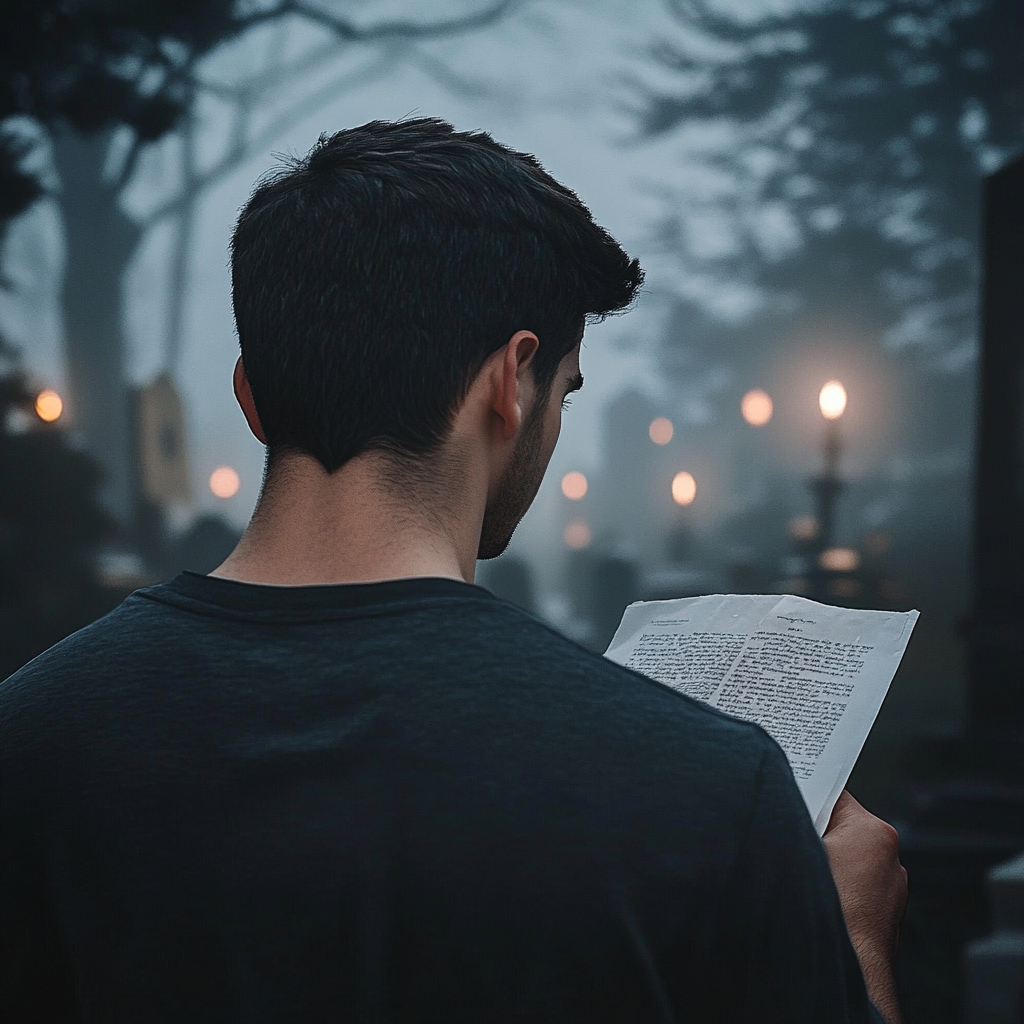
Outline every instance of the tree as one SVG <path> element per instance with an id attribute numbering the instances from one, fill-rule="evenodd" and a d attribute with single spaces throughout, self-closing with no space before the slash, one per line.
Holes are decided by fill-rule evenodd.
<path id="1" fill-rule="evenodd" d="M 425 38 L 470 30 L 495 21 L 514 5 L 515 0 L 492 0 L 475 11 L 449 18 L 365 22 L 338 12 L 340 5 L 300 0 L 146 0 L 15 0 L 8 5 L 0 52 L 0 118 L 24 113 L 48 125 L 54 133 L 68 250 L 64 305 L 72 405 L 92 450 L 103 458 L 110 504 L 125 519 L 130 515 L 128 399 L 123 371 L 125 343 L 121 314 L 124 271 L 144 231 L 123 209 L 121 198 L 143 148 L 175 128 L 204 84 L 197 71 L 203 58 L 217 47 L 264 23 L 296 20 L 317 25 L 334 38 L 335 48 L 377 40 Z M 293 69 L 299 74 L 305 61 L 297 59 Z"/>
<path id="2" fill-rule="evenodd" d="M 666 0 L 677 29 L 651 47 L 649 63 L 634 86 L 636 122 L 644 144 L 684 148 L 680 185 L 664 193 L 666 213 L 657 226 L 669 273 L 649 275 L 670 299 L 662 362 L 682 390 L 701 378 L 726 382 L 712 399 L 724 400 L 737 369 L 756 377 L 799 378 L 806 367 L 847 363 L 871 375 L 869 404 L 878 446 L 874 469 L 846 495 L 843 515 L 859 529 L 884 529 L 897 538 L 892 564 L 924 608 L 943 622 L 962 614 L 967 601 L 977 299 L 980 180 L 1024 143 L 1024 100 L 1020 76 L 1021 6 L 1012 0 L 825 0 L 783 16 L 744 21 L 718 0 Z M 779 472 L 782 455 L 775 454 L 774 474 L 793 512 L 808 500 L 804 483 Z"/>
<path id="3" fill-rule="evenodd" d="M 34 396 L 20 373 L 10 368 L 0 374 L 0 537 L 0 680 L 59 640 L 114 607 L 127 591 L 104 586 L 96 573 L 96 548 L 111 536 L 114 524 L 97 499 L 101 470 L 87 454 L 70 446 L 62 429 L 54 424 L 44 424 L 33 411 Z"/>
<path id="4" fill-rule="evenodd" d="M 720 13 L 725 7 L 682 0 L 667 0 L 681 30 L 677 38 L 659 41 L 652 49 L 652 66 L 661 77 L 658 86 L 640 82 L 639 128 L 647 139 L 714 129 L 728 137 L 727 148 L 706 154 L 713 179 L 704 191 L 681 189 L 668 196 L 673 212 L 660 226 L 661 237 L 685 269 L 740 283 L 730 309 L 717 308 L 697 290 L 677 292 L 683 318 L 713 345 L 747 344 L 754 326 L 763 338 L 767 320 L 837 321 L 847 318 L 893 353 L 905 352 L 921 372 L 955 374 L 971 364 L 973 354 L 979 181 L 1024 141 L 1024 100 L 1020 78 L 1020 6 L 1012 0 L 862 0 L 856 3 L 826 2 L 811 11 L 749 23 Z M 729 228 L 717 251 L 699 253 L 689 226 L 691 215 L 704 215 L 718 203 Z"/>

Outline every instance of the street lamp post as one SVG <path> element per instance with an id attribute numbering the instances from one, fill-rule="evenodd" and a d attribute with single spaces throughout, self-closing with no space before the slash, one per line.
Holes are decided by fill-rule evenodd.
<path id="1" fill-rule="evenodd" d="M 835 506 L 844 485 L 838 474 L 838 467 L 842 449 L 839 420 L 845 410 L 847 399 L 846 390 L 840 381 L 832 380 L 823 386 L 819 395 L 819 407 L 825 420 L 824 451 L 823 469 L 821 475 L 811 479 L 811 487 L 816 499 L 818 524 L 817 555 L 832 547 Z"/>
<path id="2" fill-rule="evenodd" d="M 842 383 L 833 379 L 824 385 L 819 394 L 819 407 L 825 423 L 822 473 L 808 481 L 816 501 L 817 532 L 813 549 L 813 562 L 809 574 L 814 598 L 824 599 L 827 583 L 828 572 L 823 563 L 823 555 L 833 547 L 836 504 L 844 486 L 838 471 L 842 448 L 839 421 L 845 410 L 847 402 L 847 393 Z"/>

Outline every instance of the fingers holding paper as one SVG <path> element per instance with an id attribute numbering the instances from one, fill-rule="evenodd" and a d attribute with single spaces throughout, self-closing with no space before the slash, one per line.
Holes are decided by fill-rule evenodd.
<path id="1" fill-rule="evenodd" d="M 889 1024 L 896 1024 L 900 1019 L 893 968 L 900 927 L 906 909 L 908 896 L 907 874 L 899 860 L 899 839 L 895 828 L 865 809 L 848 791 L 844 790 L 836 803 L 823 841 L 852 942 L 862 968 L 870 997 Z"/>

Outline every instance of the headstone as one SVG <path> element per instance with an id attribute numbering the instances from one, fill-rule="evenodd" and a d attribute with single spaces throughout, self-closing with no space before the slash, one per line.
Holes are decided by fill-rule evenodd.
<path id="1" fill-rule="evenodd" d="M 991 934 L 968 944 L 964 956 L 965 991 L 964 1024 L 1022 1024 L 1024 1020 L 1024 853 L 1011 860 L 989 870 L 987 877 Z"/>

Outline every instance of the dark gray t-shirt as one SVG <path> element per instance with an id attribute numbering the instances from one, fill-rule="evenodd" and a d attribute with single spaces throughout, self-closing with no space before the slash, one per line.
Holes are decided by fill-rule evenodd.
<path id="1" fill-rule="evenodd" d="M 824 854 L 780 748 L 765 734 L 579 648 L 540 622 L 477 587 L 439 578 L 302 588 L 262 587 L 187 574 L 130 596 L 115 612 L 64 641 L 0 685 L 0 1020 L 321 1022 L 706 1021 L 845 1022 L 873 1019 Z"/>

